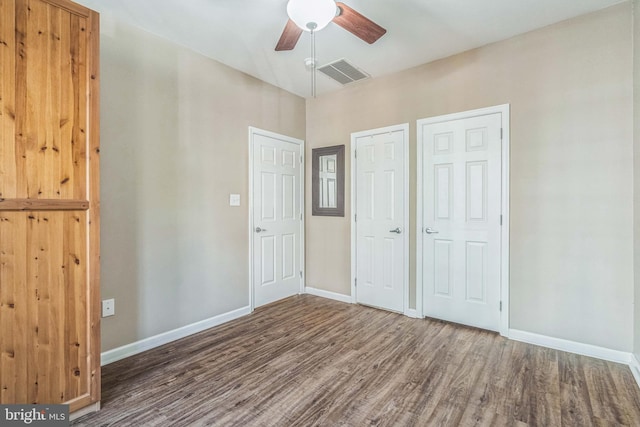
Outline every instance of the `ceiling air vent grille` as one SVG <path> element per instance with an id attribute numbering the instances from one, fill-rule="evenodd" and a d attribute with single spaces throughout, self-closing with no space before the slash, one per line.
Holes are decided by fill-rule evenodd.
<path id="1" fill-rule="evenodd" d="M 317 69 L 319 71 L 343 85 L 351 83 L 355 81 L 366 79 L 370 76 L 351 64 L 345 60 L 342 59 L 320 67 Z"/>

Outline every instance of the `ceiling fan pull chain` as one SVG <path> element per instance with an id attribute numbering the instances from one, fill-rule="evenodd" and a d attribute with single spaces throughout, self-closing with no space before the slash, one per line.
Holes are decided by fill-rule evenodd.
<path id="1" fill-rule="evenodd" d="M 315 41 L 315 33 L 314 28 L 310 28 L 311 38 L 311 60 L 312 90 L 312 97 L 315 98 L 316 96 L 316 64 Z"/>

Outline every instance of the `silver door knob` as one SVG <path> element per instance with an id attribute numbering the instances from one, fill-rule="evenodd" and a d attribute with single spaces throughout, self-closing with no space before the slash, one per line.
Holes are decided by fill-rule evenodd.
<path id="1" fill-rule="evenodd" d="M 429 227 L 428 226 L 425 230 L 425 233 L 430 234 L 438 234 L 439 232 Z"/>
<path id="2" fill-rule="evenodd" d="M 259 233 L 263 231 L 267 231 L 267 230 L 260 227 L 256 227 L 255 230 L 255 232 Z"/>
<path id="3" fill-rule="evenodd" d="M 394 229 L 389 231 L 389 232 L 394 233 L 401 234 L 402 230 L 398 227 Z"/>

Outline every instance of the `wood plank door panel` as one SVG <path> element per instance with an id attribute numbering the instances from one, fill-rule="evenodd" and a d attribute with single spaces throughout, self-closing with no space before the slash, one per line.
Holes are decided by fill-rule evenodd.
<path id="1" fill-rule="evenodd" d="M 69 403 L 71 412 L 99 400 L 100 352 L 99 327 L 99 190 L 98 55 L 99 26 L 97 13 L 65 0 L 0 0 L 0 403 Z"/>
<path id="2" fill-rule="evenodd" d="M 86 239 L 86 212 L 1 212 L 0 217 L 0 262 L 3 266 L 0 273 L 0 299 L 4 302 L 0 317 L 2 328 L 2 401 L 62 403 L 88 392 L 89 385 L 82 373 L 87 373 L 88 327 L 86 320 L 87 302 L 85 288 L 88 261 Z"/>

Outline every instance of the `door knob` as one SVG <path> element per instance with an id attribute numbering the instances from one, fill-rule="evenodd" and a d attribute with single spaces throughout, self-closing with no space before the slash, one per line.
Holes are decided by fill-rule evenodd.
<path id="1" fill-rule="evenodd" d="M 255 230 L 258 234 L 259 233 L 263 231 L 267 231 L 267 230 L 260 227 L 256 227 Z"/>
<path id="2" fill-rule="evenodd" d="M 401 234 L 402 230 L 398 227 L 394 229 L 389 231 L 389 232 L 394 233 Z"/>
<path id="3" fill-rule="evenodd" d="M 438 234 L 439 232 L 429 227 L 428 226 L 425 230 L 425 233 L 430 234 Z"/>

